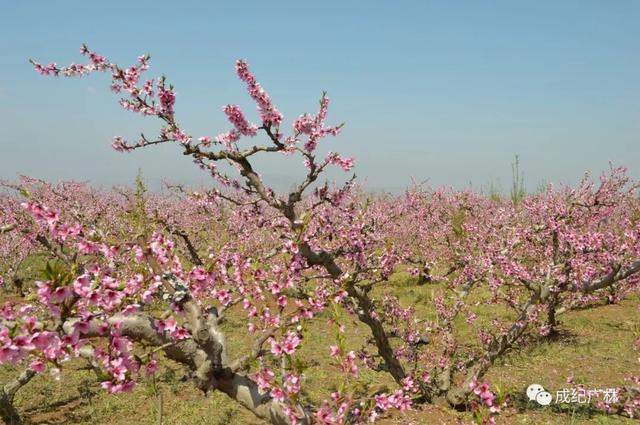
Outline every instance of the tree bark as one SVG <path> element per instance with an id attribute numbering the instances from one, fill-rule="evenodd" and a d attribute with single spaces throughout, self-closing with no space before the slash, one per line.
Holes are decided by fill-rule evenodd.
<path id="1" fill-rule="evenodd" d="M 19 389 L 25 385 L 35 376 L 36 372 L 30 369 L 26 369 L 17 377 L 3 386 L 0 390 L 0 418 L 4 421 L 6 425 L 20 425 L 23 423 L 20 415 L 13 403 L 15 395 Z"/>

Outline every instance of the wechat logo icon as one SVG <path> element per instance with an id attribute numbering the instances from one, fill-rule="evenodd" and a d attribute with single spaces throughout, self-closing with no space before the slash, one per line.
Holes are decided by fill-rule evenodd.
<path id="1" fill-rule="evenodd" d="M 552 400 L 552 396 L 549 392 L 545 391 L 541 385 L 537 384 L 531 384 L 526 391 L 527 396 L 529 400 L 534 401 L 543 406 L 547 406 L 551 404 Z"/>

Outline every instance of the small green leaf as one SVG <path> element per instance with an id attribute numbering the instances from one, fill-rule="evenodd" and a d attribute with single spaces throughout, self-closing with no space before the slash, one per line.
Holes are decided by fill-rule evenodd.
<path id="1" fill-rule="evenodd" d="M 20 187 L 19 191 L 22 196 L 28 199 L 31 199 L 31 195 L 27 188 L 23 187 Z"/>

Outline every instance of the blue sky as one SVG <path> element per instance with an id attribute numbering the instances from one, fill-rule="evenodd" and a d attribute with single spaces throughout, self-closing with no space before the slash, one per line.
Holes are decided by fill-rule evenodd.
<path id="1" fill-rule="evenodd" d="M 518 153 L 529 190 L 546 181 L 574 183 L 587 171 L 600 174 L 610 163 L 628 166 L 633 177 L 640 178 L 640 1 L 459 1 L 187 2 L 111 2 L 3 2 L 0 18 L 0 153 L 0 178 L 14 178 L 20 173 L 53 180 L 76 179 L 102 184 L 131 183 L 139 167 L 153 183 L 162 178 L 198 185 L 209 180 L 172 146 L 144 149 L 131 154 L 119 154 L 109 148 L 113 135 L 135 138 L 142 130 L 152 132 L 155 122 L 121 110 L 105 76 L 59 80 L 40 77 L 29 66 L 27 58 L 62 64 L 83 60 L 77 51 L 82 42 L 124 66 L 143 53 L 152 54 L 150 76 L 166 74 L 177 90 L 177 118 L 193 136 L 218 134 L 229 129 L 220 108 L 227 103 L 240 104 L 251 119 L 257 120 L 255 109 L 234 73 L 234 60 L 244 57 L 285 116 L 287 124 L 302 112 L 314 112 L 321 92 L 326 89 L 332 101 L 329 123 L 347 122 L 341 137 L 325 140 L 323 148 L 356 157 L 356 174 L 370 189 L 401 190 L 413 178 L 437 185 L 483 188 L 493 183 L 509 189 L 512 157 Z M 279 189 L 288 187 L 303 171 L 300 161 L 272 157 L 258 162 L 265 179 Z"/>

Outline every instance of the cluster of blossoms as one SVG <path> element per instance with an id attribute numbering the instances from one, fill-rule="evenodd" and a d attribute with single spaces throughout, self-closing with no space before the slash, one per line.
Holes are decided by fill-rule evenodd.
<path id="1" fill-rule="evenodd" d="M 330 351 L 330 354 L 332 358 L 340 360 L 339 367 L 340 371 L 344 374 L 349 374 L 354 377 L 358 377 L 359 370 L 356 361 L 357 357 L 355 351 L 350 351 L 343 355 L 342 356 L 341 349 L 337 346 L 333 345 L 329 347 Z"/>
<path id="2" fill-rule="evenodd" d="M 271 352 L 276 356 L 282 356 L 283 354 L 290 355 L 294 354 L 302 342 L 302 339 L 300 335 L 291 331 L 287 333 L 282 341 L 277 341 L 275 338 L 271 340 Z"/>
<path id="3" fill-rule="evenodd" d="M 357 402 L 354 399 L 339 392 L 333 392 L 329 400 L 324 400 L 314 416 L 317 422 L 324 425 L 335 425 L 349 423 L 374 423 L 380 415 L 387 411 L 396 409 L 403 411 L 411 409 L 412 403 L 411 398 L 411 394 L 400 389 L 391 394 L 383 393 L 374 395 L 373 401 L 363 401 Z"/>
<path id="4" fill-rule="evenodd" d="M 482 383 L 474 379 L 468 386 L 479 399 L 479 405 L 475 404 L 472 408 L 476 413 L 479 412 L 480 407 L 484 407 L 488 409 L 490 416 L 482 418 L 482 423 L 487 423 L 491 425 L 495 425 L 495 414 L 499 413 L 501 409 L 497 404 L 496 400 L 496 396 L 490 389 L 489 385 L 486 383 Z"/>
<path id="5" fill-rule="evenodd" d="M 336 136 L 340 133 L 341 126 L 329 127 L 325 127 L 325 121 L 329 104 L 329 99 L 323 94 L 320 103 L 319 113 L 315 116 L 307 114 L 302 115 L 294 121 L 293 126 L 296 136 L 304 134 L 308 137 L 308 139 L 304 146 L 305 150 L 308 152 L 313 152 L 316 148 L 319 140 L 329 135 Z"/>
<path id="6" fill-rule="evenodd" d="M 257 135 L 257 126 L 248 123 L 245 118 L 243 113 L 239 107 L 235 105 L 226 105 L 223 109 L 229 120 L 234 125 L 234 129 L 231 130 L 216 137 L 216 141 L 225 145 L 228 149 L 232 149 L 232 143 L 237 142 L 243 136 L 248 136 L 252 137 Z M 205 144 L 206 140 L 204 140 Z"/>
<path id="7" fill-rule="evenodd" d="M 277 126 L 282 122 L 283 116 L 273 104 L 270 97 L 256 80 L 255 76 L 249 71 L 247 63 L 241 59 L 236 62 L 236 73 L 241 80 L 246 83 L 249 94 L 254 100 L 256 102 L 262 122 L 268 126 L 270 125 Z"/>
<path id="8" fill-rule="evenodd" d="M 354 164 L 353 159 L 349 158 L 343 158 L 337 153 L 330 152 L 327 156 L 326 161 L 327 163 L 339 166 L 345 171 L 349 171 L 353 168 Z"/>

